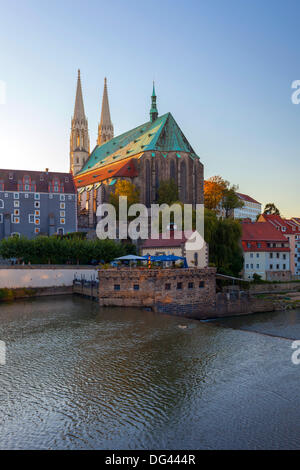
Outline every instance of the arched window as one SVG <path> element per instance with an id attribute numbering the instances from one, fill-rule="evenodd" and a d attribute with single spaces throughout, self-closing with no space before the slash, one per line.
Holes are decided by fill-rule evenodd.
<path id="1" fill-rule="evenodd" d="M 174 160 L 171 160 L 170 165 L 170 179 L 176 181 L 176 171 L 175 164 Z"/>
<path id="2" fill-rule="evenodd" d="M 146 193 L 146 206 L 149 207 L 151 203 L 151 181 L 150 164 L 148 159 L 146 162 L 146 173 L 145 177 L 146 181 L 146 189 L 145 187 Z"/>
<path id="3" fill-rule="evenodd" d="M 159 181 L 159 172 L 158 163 L 156 160 L 155 165 L 155 188 L 156 202 L 158 198 Z"/>
<path id="4" fill-rule="evenodd" d="M 186 176 L 186 163 L 183 161 L 180 166 L 180 185 L 181 189 L 180 194 L 180 198 L 182 202 L 186 202 L 187 195 Z"/>

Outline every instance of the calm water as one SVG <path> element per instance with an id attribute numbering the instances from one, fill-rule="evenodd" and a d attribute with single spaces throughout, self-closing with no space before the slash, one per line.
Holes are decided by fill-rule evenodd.
<path id="1" fill-rule="evenodd" d="M 0 339 L 7 342 L 7 366 L 0 366 L 0 448 L 27 449 L 191 449 L 300 448 L 300 367 L 291 363 L 291 339 L 300 339 L 300 311 L 260 315 L 224 320 L 216 324 L 209 322 L 204 323 L 154 314 L 146 311 L 125 309 L 100 309 L 97 304 L 78 297 L 56 297 L 21 302 L 0 306 Z"/>

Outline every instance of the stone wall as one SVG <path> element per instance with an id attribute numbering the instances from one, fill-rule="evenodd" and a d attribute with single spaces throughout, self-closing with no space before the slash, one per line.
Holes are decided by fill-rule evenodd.
<path id="1" fill-rule="evenodd" d="M 257 284 L 251 284 L 249 289 L 250 293 L 256 294 L 261 293 L 273 293 L 280 292 L 299 291 L 300 289 L 300 282 L 285 282 L 283 283 L 274 283 L 267 284 L 269 283 Z"/>
<path id="2" fill-rule="evenodd" d="M 209 268 L 199 269 L 195 268 L 185 269 L 176 268 L 158 269 L 121 268 L 117 269 L 99 270 L 99 302 L 101 306 L 146 307 L 151 307 L 154 311 L 184 316 L 191 316 L 195 318 L 199 315 L 204 315 L 215 311 L 216 292 L 215 279 L 215 268 Z"/>

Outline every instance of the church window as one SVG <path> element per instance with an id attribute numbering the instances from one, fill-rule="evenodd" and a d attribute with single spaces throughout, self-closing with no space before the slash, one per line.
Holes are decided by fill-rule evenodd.
<path id="1" fill-rule="evenodd" d="M 145 177 L 146 181 L 146 206 L 149 207 L 151 203 L 151 182 L 150 165 L 149 160 L 147 160 L 146 163 L 146 173 Z"/>
<path id="2" fill-rule="evenodd" d="M 175 164 L 174 160 L 171 160 L 170 165 L 170 179 L 176 181 L 176 173 Z"/>
<path id="3" fill-rule="evenodd" d="M 181 202 L 186 202 L 187 195 L 186 178 L 186 164 L 185 162 L 181 162 L 180 169 L 180 180 L 181 192 L 180 196 Z"/>

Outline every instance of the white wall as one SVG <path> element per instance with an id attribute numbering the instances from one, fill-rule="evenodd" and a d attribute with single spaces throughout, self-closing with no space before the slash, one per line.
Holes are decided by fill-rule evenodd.
<path id="1" fill-rule="evenodd" d="M 24 268 L 0 268 L 0 288 L 22 288 L 47 287 L 68 286 L 72 286 L 75 273 L 77 277 L 85 276 L 85 279 L 90 280 L 93 275 L 97 280 L 97 269 L 93 268 L 86 268 L 82 269 L 70 268 L 65 269 L 63 268 L 33 268 L 28 267 Z"/>

